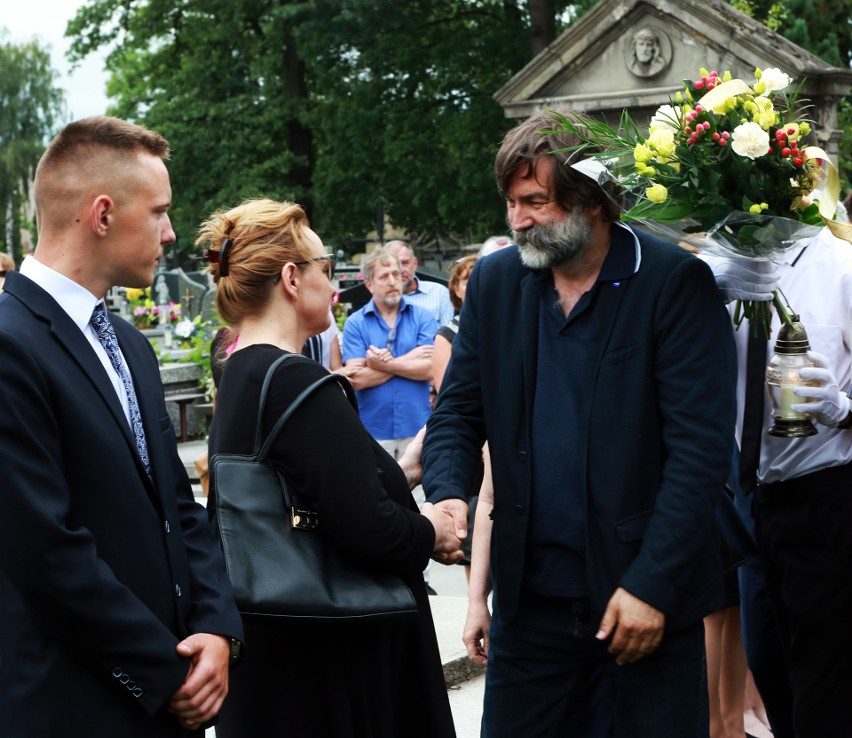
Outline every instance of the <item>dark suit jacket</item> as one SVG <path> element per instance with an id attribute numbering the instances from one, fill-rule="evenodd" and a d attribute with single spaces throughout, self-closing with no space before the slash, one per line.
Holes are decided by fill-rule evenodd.
<path id="1" fill-rule="evenodd" d="M 582 454 L 586 507 L 586 567 L 592 605 L 600 616 L 618 585 L 667 614 L 668 628 L 694 622 L 719 605 L 723 572 L 711 521 L 729 469 L 735 418 L 736 360 L 729 322 L 708 267 L 674 245 L 641 234 L 641 266 L 636 274 L 619 282 L 603 283 L 590 308 L 594 327 L 581 414 L 564 422 L 581 424 L 581 447 L 565 451 Z M 498 607 L 506 620 L 514 614 L 523 576 L 531 489 L 530 428 L 535 386 L 540 296 L 532 273 L 522 265 L 516 249 L 505 249 L 479 261 L 471 276 L 445 384 L 429 424 L 423 453 L 425 490 L 429 501 L 466 496 L 478 473 L 481 446 L 487 437 L 491 454 L 495 498 L 491 561 Z"/>
<path id="2" fill-rule="evenodd" d="M 126 322 L 113 318 L 118 341 L 130 367 L 139 401 L 153 472 L 153 483 L 144 471 L 120 403 L 97 356 L 82 333 L 49 294 L 22 275 L 11 272 L 0 297 L 0 527 L 0 734 L 9 738 L 55 736 L 156 736 L 181 734 L 176 719 L 162 708 L 187 675 L 189 662 L 175 653 L 177 642 L 193 632 L 209 632 L 241 639 L 241 627 L 220 553 L 202 507 L 194 502 L 165 406 L 156 357 L 146 339 Z"/>

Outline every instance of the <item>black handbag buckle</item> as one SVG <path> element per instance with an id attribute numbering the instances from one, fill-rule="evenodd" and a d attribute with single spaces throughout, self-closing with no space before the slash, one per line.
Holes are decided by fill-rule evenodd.
<path id="1" fill-rule="evenodd" d="M 310 531 L 318 529 L 320 525 L 319 517 L 317 513 L 312 511 L 292 507 L 290 516 L 291 520 L 291 528 L 301 530 L 308 530 Z"/>

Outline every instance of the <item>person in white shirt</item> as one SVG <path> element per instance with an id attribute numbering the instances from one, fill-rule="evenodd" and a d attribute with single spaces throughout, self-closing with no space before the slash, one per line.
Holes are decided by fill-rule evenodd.
<path id="1" fill-rule="evenodd" d="M 761 593 L 743 589 L 744 631 L 749 664 L 767 708 L 774 735 L 818 736 L 847 734 L 852 723 L 852 669 L 852 633 L 847 625 L 852 603 L 852 404 L 847 394 L 852 386 L 852 245 L 837 238 L 825 227 L 818 236 L 804 241 L 776 259 L 777 271 L 771 262 L 712 257 L 708 259 L 725 299 L 771 299 L 772 289 L 779 288 L 799 316 L 813 350 L 808 354 L 816 366 L 800 373 L 817 385 L 794 390 L 803 401 L 792 409 L 811 414 L 818 425 L 817 435 L 791 439 L 768 436 L 771 406 L 766 396 L 756 482 L 752 496 L 761 569 L 783 648 L 789 687 L 784 673 L 765 661 L 771 657 L 771 641 L 765 638 L 770 621 L 750 622 L 752 594 L 759 600 Z M 739 361 L 737 442 L 741 444 L 746 392 L 746 359 L 750 327 L 745 323 L 735 334 Z M 767 364 L 780 323 L 774 314 L 766 359 Z M 743 566 L 740 576 L 755 577 L 755 571 Z M 784 695 L 792 688 L 792 700 Z"/>

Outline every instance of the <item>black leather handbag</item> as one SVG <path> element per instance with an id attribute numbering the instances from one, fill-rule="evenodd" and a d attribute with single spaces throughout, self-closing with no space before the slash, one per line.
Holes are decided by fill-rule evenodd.
<path id="1" fill-rule="evenodd" d="M 262 418 L 271 379 L 280 364 L 296 355 L 286 354 L 273 363 L 265 377 L 260 397 L 253 455 L 215 454 L 210 461 L 210 495 L 214 506 L 219 538 L 238 608 L 245 617 L 271 620 L 290 619 L 306 622 L 324 622 L 369 623 L 406 620 L 415 617 L 417 609 L 413 594 L 400 577 L 343 557 L 324 534 L 320 517 L 313 511 L 299 504 L 285 476 L 268 462 L 269 450 L 287 422 L 309 396 L 321 386 L 335 381 L 355 405 L 354 393 L 348 380 L 336 374 L 327 375 L 306 388 L 282 415 L 266 439 L 261 441 Z"/>

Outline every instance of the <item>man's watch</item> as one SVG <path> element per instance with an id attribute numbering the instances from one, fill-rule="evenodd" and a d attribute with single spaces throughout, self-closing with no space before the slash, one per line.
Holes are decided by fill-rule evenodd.
<path id="1" fill-rule="evenodd" d="M 230 638 L 229 665 L 232 665 L 238 661 L 242 653 L 242 644 L 238 639 Z"/>

